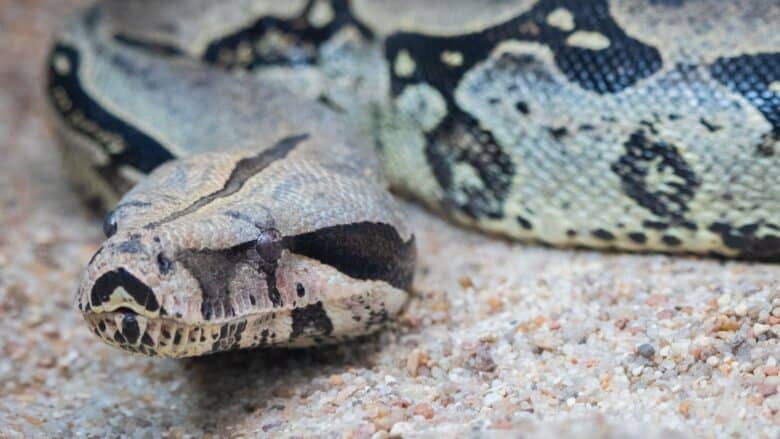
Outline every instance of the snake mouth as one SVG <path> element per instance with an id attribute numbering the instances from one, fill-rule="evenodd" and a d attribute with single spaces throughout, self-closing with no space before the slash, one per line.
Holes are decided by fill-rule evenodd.
<path id="1" fill-rule="evenodd" d="M 193 324 L 172 319 L 144 315 L 128 307 L 119 307 L 110 311 L 86 312 L 82 314 L 89 327 L 102 341 L 114 347 L 133 353 L 153 356 L 175 358 L 188 357 L 223 350 L 238 343 L 241 334 L 247 325 L 247 319 L 243 318 L 227 323 Z"/>
<path id="2" fill-rule="evenodd" d="M 181 341 L 190 340 L 189 334 L 192 328 L 188 325 L 177 323 L 167 319 L 145 316 L 128 307 L 119 307 L 110 311 L 92 312 L 86 312 L 82 314 L 89 327 L 101 340 L 110 345 L 131 352 L 151 356 L 180 357 L 186 355 L 187 345 Z"/>

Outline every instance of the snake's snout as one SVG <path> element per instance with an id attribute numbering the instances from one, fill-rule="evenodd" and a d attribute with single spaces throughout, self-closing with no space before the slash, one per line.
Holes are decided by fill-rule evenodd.
<path id="1" fill-rule="evenodd" d="M 137 277 L 121 266 L 114 270 L 108 271 L 101 275 L 94 281 L 89 289 L 89 305 L 95 312 L 99 309 L 106 312 L 115 311 L 121 308 L 131 310 L 137 314 L 155 313 L 159 311 L 160 305 L 152 289 Z"/>

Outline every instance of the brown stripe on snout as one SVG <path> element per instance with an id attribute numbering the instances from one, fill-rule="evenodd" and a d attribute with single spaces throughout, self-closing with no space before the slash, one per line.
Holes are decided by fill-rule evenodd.
<path id="1" fill-rule="evenodd" d="M 153 229 L 160 225 L 177 219 L 194 212 L 211 203 L 217 199 L 227 197 L 239 191 L 248 180 L 275 162 L 284 158 L 300 143 L 309 138 L 308 133 L 284 138 L 269 148 L 256 155 L 239 160 L 221 189 L 200 198 L 184 209 L 174 212 L 162 219 L 146 225 L 145 229 Z"/>
<path id="2" fill-rule="evenodd" d="M 397 288 L 408 290 L 411 286 L 413 278 L 416 252 L 413 236 L 405 243 L 393 226 L 384 223 L 360 222 L 323 228 L 316 231 L 283 238 L 285 247 L 294 253 L 309 257 L 331 266 L 355 279 L 384 281 Z"/>

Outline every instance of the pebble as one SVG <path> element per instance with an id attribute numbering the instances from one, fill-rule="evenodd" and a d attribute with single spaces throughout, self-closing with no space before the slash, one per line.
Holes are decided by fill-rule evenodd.
<path id="1" fill-rule="evenodd" d="M 407 435 L 411 435 L 416 431 L 414 426 L 411 422 L 407 422 L 401 421 L 403 422 L 398 422 L 393 425 L 389 433 L 390 437 L 403 437 Z"/>
<path id="2" fill-rule="evenodd" d="M 755 323 L 753 326 L 753 331 L 756 336 L 762 335 L 766 332 L 771 329 L 771 326 L 764 324 L 759 323 Z"/>
<path id="3" fill-rule="evenodd" d="M 431 419 L 434 415 L 434 411 L 431 405 L 426 403 L 422 403 L 414 406 L 412 411 L 414 415 L 419 415 L 426 419 Z"/>
<path id="4" fill-rule="evenodd" d="M 772 396 L 778 392 L 778 386 L 774 384 L 761 384 L 758 388 L 759 393 L 763 396 L 766 397 Z"/>
<path id="5" fill-rule="evenodd" d="M 655 354 L 655 350 L 652 345 L 648 344 L 649 343 L 646 343 L 639 345 L 637 349 L 638 354 L 645 358 L 649 359 L 653 358 Z"/>

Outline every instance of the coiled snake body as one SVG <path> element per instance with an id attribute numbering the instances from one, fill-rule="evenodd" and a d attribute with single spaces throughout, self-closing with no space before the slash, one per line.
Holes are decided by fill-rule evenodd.
<path id="1" fill-rule="evenodd" d="M 104 223 L 107 239 L 92 258 L 79 287 L 76 303 L 93 331 L 106 342 L 135 353 L 179 357 L 257 346 L 300 346 L 334 342 L 373 331 L 399 311 L 411 286 L 415 255 L 414 238 L 384 187 L 409 195 L 459 222 L 510 237 L 553 245 L 706 254 L 773 261 L 780 258 L 780 38 L 780 1 L 714 2 L 700 0 L 378 1 L 177 1 L 102 1 L 70 17 L 49 55 L 47 90 L 69 173 L 86 194 L 114 207 Z"/>

